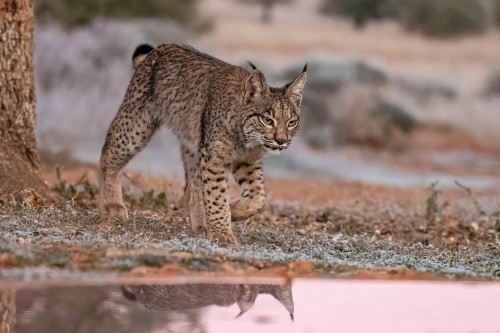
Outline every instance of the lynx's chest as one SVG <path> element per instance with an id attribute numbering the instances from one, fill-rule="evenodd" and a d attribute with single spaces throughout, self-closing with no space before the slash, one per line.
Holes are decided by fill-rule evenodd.
<path id="1" fill-rule="evenodd" d="M 255 144 L 251 145 L 245 145 L 244 149 L 239 150 L 237 154 L 236 155 L 236 163 L 246 161 L 256 161 L 262 157 L 264 153 L 264 149 L 262 145 L 260 144 Z"/>

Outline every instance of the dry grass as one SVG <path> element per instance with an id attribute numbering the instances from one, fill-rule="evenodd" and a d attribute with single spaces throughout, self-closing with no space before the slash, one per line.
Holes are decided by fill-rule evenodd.
<path id="1" fill-rule="evenodd" d="M 317 208 L 275 199 L 266 208 L 264 212 L 246 221 L 233 225 L 241 245 L 234 248 L 222 248 L 203 239 L 195 238 L 191 232 L 185 211 L 176 205 L 178 187 L 165 180 L 164 187 L 155 191 L 164 190 L 165 198 L 161 203 L 141 200 L 150 190 L 144 187 L 127 201 L 132 213 L 129 220 L 109 225 L 99 224 L 92 190 L 79 184 L 73 185 L 77 192 L 64 208 L 49 207 L 36 210 L 20 207 L 2 207 L 0 213 L 0 230 L 3 237 L 0 243 L 0 265 L 11 269 L 1 269 L 1 276 L 26 277 L 28 270 L 17 270 L 13 268 L 44 267 L 81 271 L 129 271 L 138 265 L 159 267 L 169 264 L 181 265 L 186 271 L 226 271 L 228 264 L 242 268 L 269 267 L 300 261 L 312 262 L 316 272 L 334 274 L 360 268 L 369 269 L 406 267 L 412 270 L 432 272 L 444 276 L 463 276 L 471 278 L 496 278 L 500 271 L 500 212 L 498 202 L 489 197 L 471 198 L 468 193 L 456 194 L 452 203 L 437 188 L 427 191 L 421 206 L 395 201 L 389 203 L 387 193 L 382 201 L 375 198 L 341 202 L 337 205 Z M 147 185 L 147 177 L 142 176 L 139 186 Z M 188 254 L 179 257 L 178 252 Z"/>

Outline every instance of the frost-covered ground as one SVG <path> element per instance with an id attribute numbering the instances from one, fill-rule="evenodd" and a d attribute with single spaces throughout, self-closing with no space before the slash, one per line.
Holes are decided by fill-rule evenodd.
<path id="1" fill-rule="evenodd" d="M 5 264 L 5 253 L 12 257 L 12 268 L 39 266 L 74 270 L 79 268 L 85 271 L 91 269 L 99 271 L 127 271 L 139 265 L 158 267 L 174 261 L 178 252 L 191 253 L 185 263 L 196 271 L 212 270 L 215 265 L 217 271 L 221 260 L 252 264 L 261 263 L 268 267 L 298 261 L 312 262 L 319 273 L 334 273 L 351 269 L 395 268 L 404 267 L 419 271 L 427 271 L 444 275 L 491 278 L 498 276 L 500 269 L 498 244 L 475 249 L 465 246 L 447 249 L 419 244 L 410 244 L 362 235 L 352 235 L 317 233 L 303 235 L 293 230 L 285 232 L 268 227 L 248 230 L 243 224 L 236 225 L 235 231 L 242 244 L 232 249 L 222 248 L 203 239 L 194 238 L 187 232 L 180 232 L 172 225 L 172 221 L 165 222 L 159 219 L 138 221 L 119 224 L 114 232 L 95 231 L 95 216 L 79 213 L 51 211 L 40 214 L 21 214 L 14 219 L 2 217 L 1 227 L 4 238 L 1 244 Z M 1 269 L 2 277 L 24 276 L 22 270 Z"/>
<path id="2" fill-rule="evenodd" d="M 338 186 L 351 200 L 340 200 L 341 195 L 333 199 L 337 204 L 314 207 L 296 200 L 279 200 L 280 190 L 275 182 L 269 185 L 273 197 L 263 212 L 246 221 L 232 224 L 240 244 L 233 248 L 222 248 L 204 239 L 196 238 L 191 232 L 185 210 L 176 203 L 179 192 L 178 185 L 161 188 L 144 188 L 143 181 L 137 180 L 138 191 L 126 190 L 126 202 L 132 216 L 126 221 L 103 225 L 98 220 L 92 183 L 86 187 L 78 184 L 66 208 L 53 207 L 36 210 L 25 208 L 3 208 L 0 214 L 1 276 L 25 278 L 47 277 L 47 269 L 54 269 L 63 277 L 70 277 L 73 272 L 127 272 L 143 266 L 170 271 L 172 265 L 182 267 L 176 273 L 215 271 L 231 274 L 270 267 L 279 266 L 289 267 L 295 262 L 309 262 L 313 264 L 307 273 L 332 274 L 361 269 L 398 269 L 402 267 L 419 272 L 430 272 L 443 276 L 496 279 L 500 273 L 500 204 L 496 195 L 462 193 L 442 194 L 439 189 L 429 190 L 417 205 L 404 198 L 412 191 L 393 192 L 381 189 L 379 197 L 367 195 L 371 198 L 355 193 L 369 192 L 355 184 Z M 307 184 L 293 184 L 298 199 Z M 324 188 L 317 187 L 315 191 L 326 195 L 329 184 L 324 184 Z"/>

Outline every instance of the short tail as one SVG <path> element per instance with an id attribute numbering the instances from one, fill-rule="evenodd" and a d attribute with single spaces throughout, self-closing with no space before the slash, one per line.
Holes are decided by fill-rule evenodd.
<path id="1" fill-rule="evenodd" d="M 138 70 L 137 69 L 139 65 L 154 48 L 150 45 L 146 44 L 142 44 L 138 46 L 133 54 L 132 59 L 132 63 L 134 70 Z"/>

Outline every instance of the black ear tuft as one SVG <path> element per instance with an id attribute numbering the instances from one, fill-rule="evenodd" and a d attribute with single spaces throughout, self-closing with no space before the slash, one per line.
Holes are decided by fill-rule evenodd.
<path id="1" fill-rule="evenodd" d="M 247 61 L 247 62 L 249 65 L 253 70 L 257 69 L 257 68 L 251 61 Z"/>
<path id="2" fill-rule="evenodd" d="M 308 63 L 306 63 L 303 69 L 302 73 L 306 72 L 307 71 Z"/>
<path id="3" fill-rule="evenodd" d="M 148 54 L 150 52 L 154 49 L 151 45 L 145 44 L 140 44 L 136 49 L 133 54 L 132 59 L 133 60 L 139 56 Z"/>

